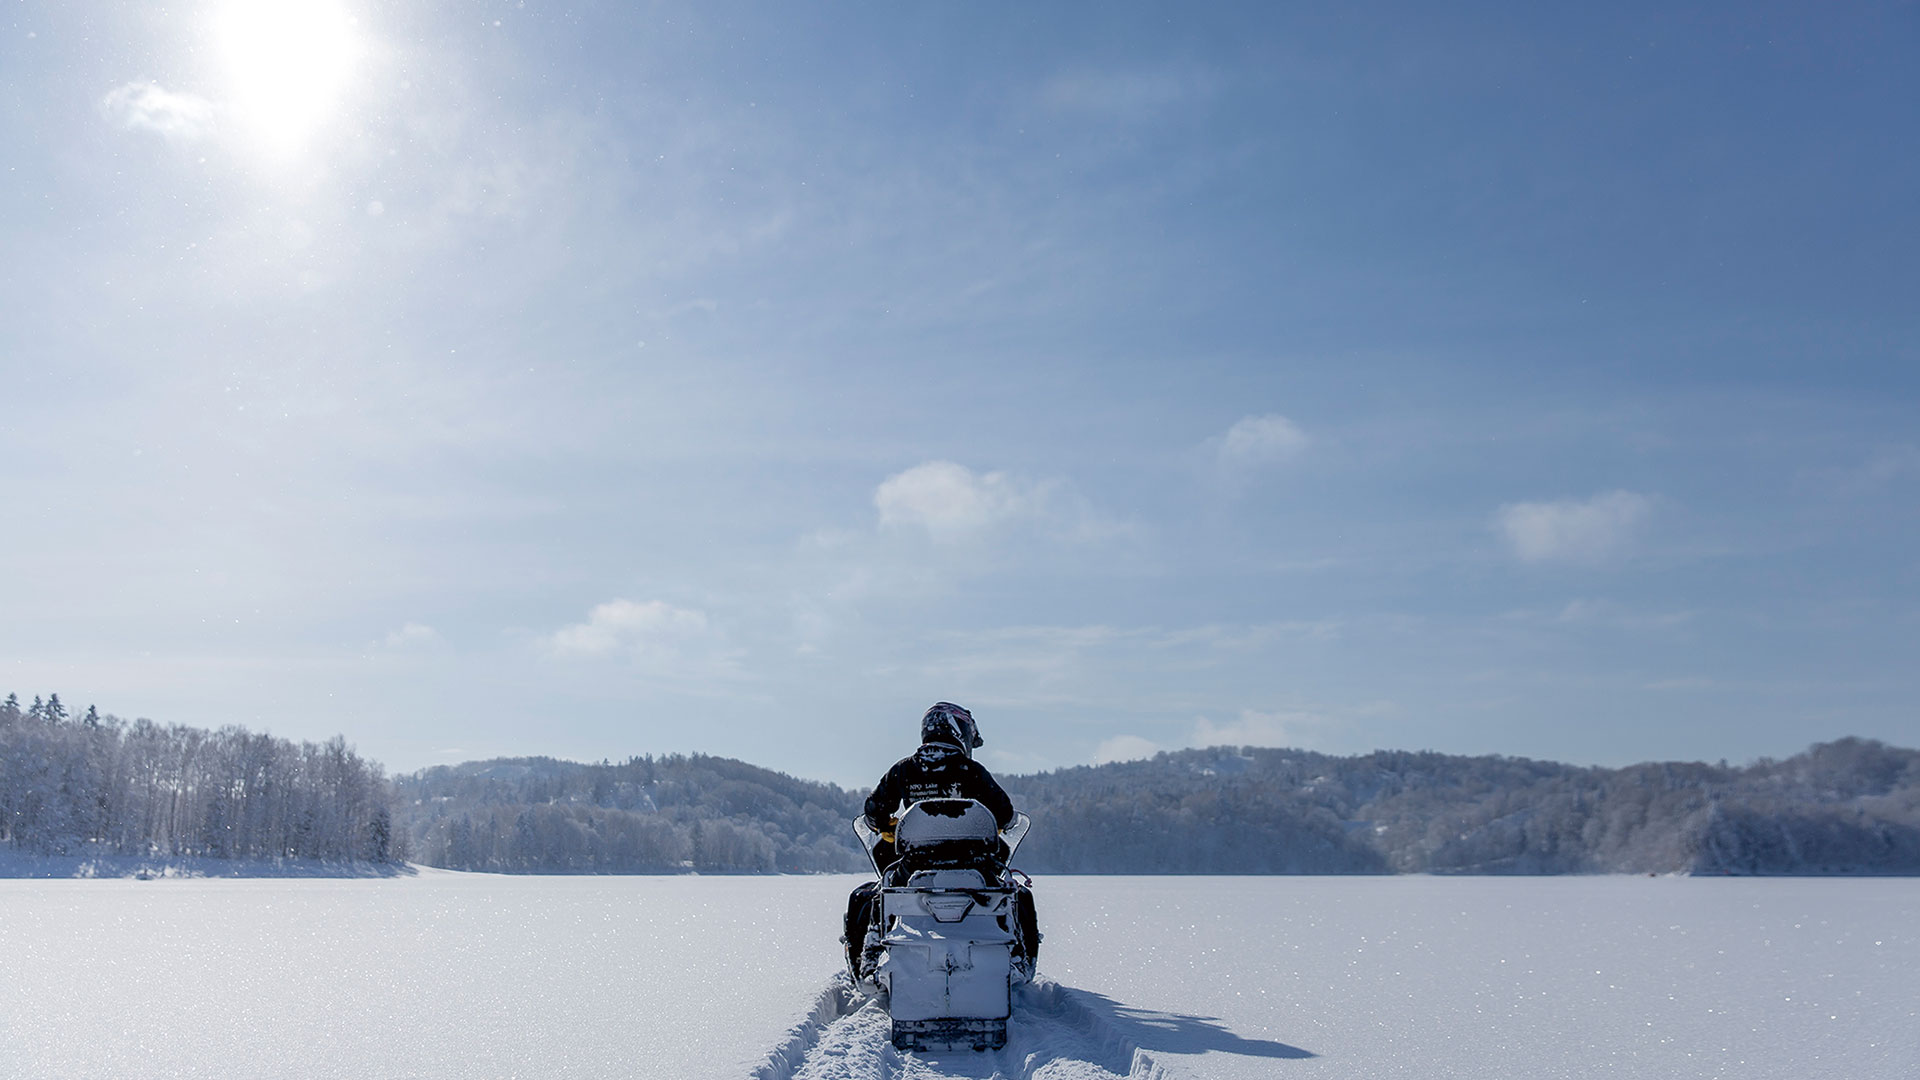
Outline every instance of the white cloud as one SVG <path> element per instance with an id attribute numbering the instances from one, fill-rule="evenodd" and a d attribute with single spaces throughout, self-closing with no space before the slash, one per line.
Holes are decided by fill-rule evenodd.
<path id="1" fill-rule="evenodd" d="M 1297 711 L 1262 712 L 1246 709 L 1235 721 L 1216 725 L 1210 718 L 1202 717 L 1196 722 L 1191 745 L 1203 747 L 1216 745 L 1282 747 L 1301 745 L 1302 730 L 1323 724 L 1325 718 L 1313 713 Z"/>
<path id="2" fill-rule="evenodd" d="M 594 606 L 585 622 L 564 627 L 547 638 L 548 647 L 555 653 L 563 655 L 598 656 L 619 652 L 645 654 L 676 651 L 685 642 L 703 637 L 709 633 L 708 619 L 702 611 L 679 608 L 658 600 L 642 602 L 616 599 Z"/>
<path id="3" fill-rule="evenodd" d="M 110 92 L 102 99 L 101 107 L 106 116 L 128 129 L 145 129 L 169 138 L 194 139 L 207 135 L 212 131 L 215 107 L 209 100 L 193 95 L 169 91 L 155 83 L 126 83 Z"/>
<path id="4" fill-rule="evenodd" d="M 1123 734 L 1103 740 L 1094 751 L 1092 765 L 1102 765 L 1115 762 L 1149 759 L 1161 751 L 1161 747 L 1149 740 L 1135 735 Z"/>
<path id="5" fill-rule="evenodd" d="M 1310 443 L 1310 437 L 1294 422 L 1278 413 L 1243 417 L 1224 434 L 1209 441 L 1221 465 L 1237 468 L 1245 468 L 1284 463 L 1297 457 Z"/>
<path id="6" fill-rule="evenodd" d="M 1625 548 L 1652 512 L 1653 500 L 1644 494 L 1619 490 L 1584 499 L 1506 504 L 1495 513 L 1495 526 L 1509 544 L 1515 555 L 1525 561 L 1599 562 Z"/>
<path id="7" fill-rule="evenodd" d="M 961 465 L 944 461 L 932 461 L 910 468 L 881 482 L 873 498 L 883 527 L 916 526 L 924 529 L 937 540 L 952 540 L 974 535 L 1011 518 L 1038 513 L 1046 501 L 1043 487 L 1020 482 L 1000 472 L 977 474 Z"/>
<path id="8" fill-rule="evenodd" d="M 921 529 L 934 540 L 947 543 L 978 538 L 1018 525 L 1056 541 L 1072 544 L 1092 544 L 1125 539 L 1138 532 L 1132 523 L 1107 516 L 1060 481 L 1030 479 L 996 471 L 980 473 L 949 461 L 930 461 L 890 476 L 876 488 L 873 498 L 882 530 Z"/>

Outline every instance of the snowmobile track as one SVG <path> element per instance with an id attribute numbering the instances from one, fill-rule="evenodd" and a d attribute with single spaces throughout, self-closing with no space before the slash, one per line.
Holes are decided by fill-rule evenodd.
<path id="1" fill-rule="evenodd" d="M 890 1044 L 890 1019 L 881 1004 L 855 991 L 843 973 L 822 988 L 809 1015 L 789 1032 L 752 1075 L 753 1080 L 1098 1080 L 1173 1080 L 1173 1075 L 1150 1054 L 1130 1041 L 1077 991 L 1041 977 L 1015 990 L 1006 1046 L 999 1051 L 899 1052 Z"/>

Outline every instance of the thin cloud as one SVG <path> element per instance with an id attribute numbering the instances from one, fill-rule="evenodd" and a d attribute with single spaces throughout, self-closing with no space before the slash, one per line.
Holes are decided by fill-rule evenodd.
<path id="1" fill-rule="evenodd" d="M 1146 738 L 1130 734 L 1122 734 L 1104 740 L 1095 749 L 1091 763 L 1097 766 L 1115 762 L 1141 760 L 1153 758 L 1162 748 Z"/>
<path id="2" fill-rule="evenodd" d="M 1589 499 L 1515 503 L 1502 506 L 1495 514 L 1494 525 L 1517 557 L 1526 562 L 1559 562 L 1594 563 L 1603 561 L 1626 549 L 1652 513 L 1653 500 L 1644 494 L 1621 490 L 1596 495 Z"/>
<path id="3" fill-rule="evenodd" d="M 196 95 L 172 92 L 152 82 L 124 84 L 105 95 L 101 103 L 102 112 L 111 120 L 130 130 L 146 130 L 171 139 L 193 140 L 211 134 L 216 110 L 213 103 Z"/>
<path id="4" fill-rule="evenodd" d="M 1244 416 L 1223 434 L 1208 441 L 1217 463 L 1229 469 L 1241 470 L 1281 464 L 1294 460 L 1309 446 L 1311 439 L 1299 426 L 1287 417 L 1277 414 Z"/>
<path id="5" fill-rule="evenodd" d="M 1325 714 L 1302 710 L 1262 711 L 1244 708 L 1235 719 L 1220 724 L 1204 716 L 1198 718 L 1186 740 L 1176 739 L 1172 745 L 1199 748 L 1223 746 L 1284 748 L 1305 746 L 1307 733 L 1326 728 L 1330 721 Z M 1096 765 L 1151 758 L 1168 748 L 1150 739 L 1129 732 L 1106 738 L 1095 749 L 1090 763 Z"/>
<path id="6" fill-rule="evenodd" d="M 1652 691 L 1697 691 L 1717 689 L 1721 684 L 1712 678 L 1697 676 L 1688 676 L 1664 679 L 1646 683 L 1643 688 Z"/>
<path id="7" fill-rule="evenodd" d="M 1096 625 L 1076 627 L 1030 626 L 938 634 L 929 639 L 938 647 L 921 668 L 926 677 L 961 678 L 971 684 L 994 686 L 1005 692 L 1075 683 L 1087 677 L 1087 672 L 1116 662 L 1117 657 L 1136 649 L 1145 632 Z"/>
<path id="8" fill-rule="evenodd" d="M 1850 467 L 1807 470 L 1801 475 L 1827 492 L 1848 497 L 1860 497 L 1879 493 L 1911 477 L 1920 476 L 1920 446 L 1909 444 L 1897 444 L 1882 447 L 1863 463 Z"/>
<path id="9" fill-rule="evenodd" d="M 1023 773 L 1036 773 L 1052 767 L 1057 764 L 1045 755 L 1033 752 L 1018 752 L 997 749 L 990 747 L 976 752 L 975 758 L 988 765 L 994 773 L 1008 775 Z"/>
<path id="10" fill-rule="evenodd" d="M 1906 476 L 1920 475 L 1920 448 L 1913 445 L 1901 445 L 1882 449 L 1861 469 L 1861 484 L 1866 487 L 1878 487 Z"/>
<path id="11" fill-rule="evenodd" d="M 1202 68 L 1122 71 L 1081 70 L 1059 74 L 1042 85 L 1039 98 L 1046 107 L 1057 112 L 1087 114 L 1130 120 L 1154 116 L 1161 111 L 1210 99 L 1220 91 L 1220 78 Z"/>
<path id="12" fill-rule="evenodd" d="M 1582 598 L 1575 598 L 1567 603 L 1553 618 L 1553 622 L 1568 625 L 1594 624 L 1633 630 L 1642 629 L 1660 629 L 1681 626 L 1693 620 L 1697 613 L 1687 610 L 1659 612 L 1642 612 L 1632 610 L 1611 601 Z"/>
<path id="13" fill-rule="evenodd" d="M 1301 731 L 1326 723 L 1324 718 L 1318 714 L 1301 711 L 1262 712 L 1249 709 L 1242 711 L 1236 720 L 1218 725 L 1208 718 L 1202 716 L 1196 723 L 1191 744 L 1202 747 L 1219 745 L 1236 746 L 1288 747 L 1302 744 Z"/>
<path id="14" fill-rule="evenodd" d="M 428 648 L 441 644 L 444 639 L 434 628 L 420 623 L 408 622 L 401 627 L 388 633 L 382 641 L 386 648 L 398 650 Z"/>

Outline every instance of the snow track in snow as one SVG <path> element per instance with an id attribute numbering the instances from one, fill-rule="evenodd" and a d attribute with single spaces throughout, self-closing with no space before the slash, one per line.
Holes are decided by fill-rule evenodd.
<path id="1" fill-rule="evenodd" d="M 1031 984 L 1015 988 L 1007 1045 L 997 1052 L 901 1053 L 890 1044 L 890 1018 L 881 1004 L 854 991 L 843 973 L 822 988 L 808 1017 L 793 1028 L 754 1074 L 754 1080 L 1111 1080 L 1171 1080 L 1170 1074 L 1148 1053 L 1134 1044 L 1102 1013 L 1099 1000 L 1041 977 Z"/>

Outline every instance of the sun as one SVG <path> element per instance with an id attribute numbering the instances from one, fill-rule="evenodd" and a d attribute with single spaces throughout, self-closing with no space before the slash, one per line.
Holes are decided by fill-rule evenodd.
<path id="1" fill-rule="evenodd" d="M 224 77 L 230 110 L 265 148 L 285 155 L 307 146 L 319 130 L 337 115 L 365 48 L 356 18 L 343 6 L 330 0 L 237 0 L 217 10 L 212 28 L 212 47 Z"/>

